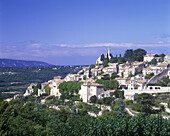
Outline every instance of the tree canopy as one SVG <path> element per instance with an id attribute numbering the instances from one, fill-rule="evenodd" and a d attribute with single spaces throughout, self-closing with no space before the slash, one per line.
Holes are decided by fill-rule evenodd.
<path id="1" fill-rule="evenodd" d="M 125 51 L 124 58 L 126 58 L 126 60 L 127 60 L 133 61 L 134 57 L 134 54 L 133 49 L 128 49 Z"/>
<path id="2" fill-rule="evenodd" d="M 97 99 L 97 97 L 95 95 L 90 97 L 90 102 L 92 103 L 96 103 Z"/>
<path id="3" fill-rule="evenodd" d="M 21 100 L 14 100 L 10 102 L 0 102 L 0 135 L 7 135 L 12 136 L 16 135 L 21 136 L 35 135 L 39 136 L 50 135 L 57 135 L 80 136 L 85 135 L 92 136 L 90 135 L 96 136 L 101 135 L 105 136 L 114 135 L 122 136 L 123 135 L 140 135 L 138 136 L 147 135 L 156 135 L 169 136 L 170 134 L 169 128 L 170 124 L 170 120 L 164 119 L 160 116 L 155 116 L 140 114 L 134 117 L 124 114 L 119 114 L 107 112 L 111 114 L 105 114 L 99 117 L 92 117 L 87 114 L 87 109 L 93 110 L 91 109 L 95 106 L 84 103 L 83 102 L 80 106 L 84 108 L 77 111 L 61 109 L 61 110 L 50 109 L 44 105 L 34 103 L 30 101 L 25 104 L 21 104 Z M 109 98 L 106 103 L 110 101 Z"/>
<path id="4" fill-rule="evenodd" d="M 144 113 L 148 114 L 152 113 L 152 107 L 154 104 L 154 98 L 151 94 L 145 93 L 141 93 L 143 94 L 139 94 L 137 97 L 136 102 L 138 102 L 134 104 L 133 107 L 134 109 L 141 112 L 146 112 Z"/>
<path id="5" fill-rule="evenodd" d="M 105 91 L 108 90 L 116 90 L 117 89 L 119 85 L 118 81 L 114 80 L 106 80 L 98 79 L 97 78 L 96 83 L 103 84 L 104 85 L 104 89 Z"/>
<path id="6" fill-rule="evenodd" d="M 143 61 L 143 59 L 147 52 L 143 49 L 139 49 L 141 48 L 134 50 L 134 57 L 135 61 Z"/>
<path id="7" fill-rule="evenodd" d="M 65 82 L 64 80 L 64 82 L 60 84 L 58 88 L 59 88 L 59 92 L 62 94 L 62 98 L 63 98 L 67 99 L 72 97 L 74 95 L 78 94 L 78 93 L 81 88 L 81 83 L 79 82 L 75 82 L 71 81 Z"/>

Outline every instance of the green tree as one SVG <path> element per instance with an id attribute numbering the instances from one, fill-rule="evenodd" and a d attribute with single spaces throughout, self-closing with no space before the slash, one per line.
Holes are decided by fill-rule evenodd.
<path id="1" fill-rule="evenodd" d="M 112 60 L 113 56 L 110 52 L 110 54 Z"/>
<path id="2" fill-rule="evenodd" d="M 116 90 L 117 89 L 119 85 L 118 81 L 114 80 L 108 80 L 98 79 L 97 78 L 96 83 L 103 84 L 104 85 L 104 89 L 105 91 L 108 90 Z"/>
<path id="3" fill-rule="evenodd" d="M 109 61 L 106 57 L 103 62 L 103 67 L 107 67 L 109 62 Z"/>
<path id="4" fill-rule="evenodd" d="M 104 61 L 105 57 L 103 53 L 101 56 L 101 61 Z"/>
<path id="5" fill-rule="evenodd" d="M 114 101 L 114 98 L 112 97 L 104 97 L 103 100 L 103 104 L 107 105 L 111 105 Z"/>
<path id="6" fill-rule="evenodd" d="M 163 54 L 158 55 L 162 58 L 162 61 L 164 61 L 164 58 L 166 55 L 162 53 Z"/>
<path id="7" fill-rule="evenodd" d="M 51 89 L 49 86 L 45 86 L 45 91 L 49 96 Z"/>
<path id="8" fill-rule="evenodd" d="M 3 101 L 3 96 L 1 92 L 0 93 L 0 102 Z"/>
<path id="9" fill-rule="evenodd" d="M 106 56 L 107 62 L 109 62 L 109 56 L 108 52 Z"/>
<path id="10" fill-rule="evenodd" d="M 157 60 L 155 58 L 151 60 L 151 64 L 154 65 L 158 64 L 157 63 Z"/>
<path id="11" fill-rule="evenodd" d="M 115 90 L 117 91 L 113 92 L 113 95 L 117 98 L 124 98 L 124 91 Z"/>
<path id="12" fill-rule="evenodd" d="M 37 86 L 38 89 L 42 89 L 41 83 L 38 83 Z"/>
<path id="13" fill-rule="evenodd" d="M 112 73 L 111 78 L 112 79 L 114 79 L 120 76 L 117 75 L 117 73 Z"/>
<path id="14" fill-rule="evenodd" d="M 134 57 L 133 59 L 134 55 L 133 49 L 128 49 L 125 51 L 124 58 L 129 61 L 133 61 Z"/>
<path id="15" fill-rule="evenodd" d="M 38 87 L 37 86 L 33 86 L 33 95 L 38 95 Z"/>
<path id="16" fill-rule="evenodd" d="M 90 69 L 95 68 L 95 66 L 97 65 L 94 64 L 90 65 Z"/>
<path id="17" fill-rule="evenodd" d="M 92 77 L 91 69 L 89 69 L 89 78 Z"/>
<path id="18" fill-rule="evenodd" d="M 110 63 L 117 63 L 117 59 L 118 58 L 114 57 L 110 59 Z"/>
<path id="19" fill-rule="evenodd" d="M 149 73 L 151 74 L 148 74 L 144 77 L 147 79 L 149 79 L 153 77 L 154 75 L 154 73 Z"/>
<path id="20" fill-rule="evenodd" d="M 161 80 L 163 82 L 167 85 L 170 83 L 170 80 L 168 76 L 166 77 L 167 76 L 163 76 Z"/>
<path id="21" fill-rule="evenodd" d="M 147 93 L 141 93 L 143 94 L 139 94 L 137 97 L 136 103 L 137 102 L 139 105 L 140 103 L 143 109 L 142 111 L 146 113 L 147 113 L 147 114 L 152 112 L 152 105 L 154 105 L 154 97 L 151 95 Z"/>
<path id="22" fill-rule="evenodd" d="M 60 84 L 58 88 L 59 88 L 59 92 L 63 95 L 61 97 L 64 99 L 72 99 L 73 96 L 78 94 L 78 93 L 81 88 L 81 84 L 83 84 L 79 82 L 75 82 L 71 81 L 67 82 L 64 81 L 64 82 Z"/>
<path id="23" fill-rule="evenodd" d="M 139 49 L 141 48 L 134 50 L 134 60 L 137 61 L 143 61 L 143 59 L 147 52 L 143 49 Z"/>
<path id="24" fill-rule="evenodd" d="M 118 59 L 118 63 L 121 64 L 126 62 L 125 58 L 123 57 L 119 57 Z"/>
<path id="25" fill-rule="evenodd" d="M 97 99 L 97 97 L 95 95 L 90 97 L 90 102 L 92 103 L 96 103 Z"/>

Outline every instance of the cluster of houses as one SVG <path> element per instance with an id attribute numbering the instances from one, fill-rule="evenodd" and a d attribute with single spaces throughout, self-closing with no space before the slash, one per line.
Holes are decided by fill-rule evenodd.
<path id="1" fill-rule="evenodd" d="M 149 79 L 145 79 L 145 76 L 151 73 L 155 73 L 153 74 L 156 75 L 160 73 L 164 70 L 169 68 L 170 62 L 170 55 L 165 56 L 165 61 L 161 62 L 156 65 L 149 65 L 153 58 L 160 60 L 162 58 L 156 57 L 155 58 L 155 54 L 148 54 L 144 56 L 144 61 L 142 62 L 138 62 L 136 61 L 131 63 L 127 62 L 123 64 L 113 63 L 108 63 L 108 67 L 103 67 L 101 59 L 101 57 L 98 58 L 95 65 L 93 67 L 87 66 L 89 67 L 84 67 L 76 74 L 69 74 L 63 79 L 62 77 L 58 76 L 53 79 L 41 84 L 41 89 L 38 89 L 38 96 L 46 92 L 46 86 L 50 86 L 50 95 L 59 96 L 60 98 L 61 94 L 58 87 L 61 83 L 65 81 L 68 82 L 68 81 L 83 82 L 81 86 L 81 90 L 79 92 L 81 98 L 82 98 L 83 102 L 89 102 L 91 97 L 95 95 L 97 98 L 108 97 L 114 92 L 114 90 L 110 90 L 104 91 L 103 86 L 103 85 L 95 83 L 96 79 L 101 79 L 106 76 L 111 77 L 112 73 L 116 73 L 119 77 L 115 78 L 119 83 L 119 88 L 122 90 L 132 90 L 139 91 L 143 90 Z M 31 84 L 26 91 L 24 95 L 24 96 L 28 96 L 29 95 L 33 92 L 33 87 L 37 84 Z M 125 93 L 125 98 L 134 99 L 136 93 L 131 94 Z M 108 49 L 108 53 L 106 55 L 110 56 L 110 52 Z M 168 75 L 170 78 L 170 71 L 168 71 Z"/>

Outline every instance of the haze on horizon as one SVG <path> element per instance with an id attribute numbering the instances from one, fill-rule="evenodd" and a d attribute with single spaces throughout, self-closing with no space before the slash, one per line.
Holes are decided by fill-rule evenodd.
<path id="1" fill-rule="evenodd" d="M 60 65 L 78 65 L 95 63 L 95 61 L 102 53 L 106 53 L 109 47 L 113 56 L 120 53 L 123 55 L 126 49 L 135 49 L 140 48 L 144 49 L 149 53 L 153 53 L 170 55 L 170 0 L 142 0 L 140 1 L 134 0 L 69 0 L 18 0 L 0 0 L 0 58 L 31 60 L 43 61 L 51 64 Z"/>

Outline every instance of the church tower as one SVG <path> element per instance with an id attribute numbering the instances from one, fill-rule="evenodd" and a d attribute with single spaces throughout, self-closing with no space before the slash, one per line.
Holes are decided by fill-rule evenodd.
<path id="1" fill-rule="evenodd" d="M 108 58 L 111 59 L 110 50 L 110 48 L 108 48 L 108 53 L 107 51 L 106 58 L 107 56 L 108 54 Z"/>
<path id="2" fill-rule="evenodd" d="M 110 50 L 110 48 L 108 48 L 108 52 L 106 53 L 105 57 L 106 59 L 108 55 L 109 61 L 111 59 Z M 103 61 L 101 61 L 101 57 L 100 57 L 96 60 L 96 64 L 103 64 Z"/>
<path id="3" fill-rule="evenodd" d="M 108 54 L 110 57 L 110 48 L 108 48 Z"/>

